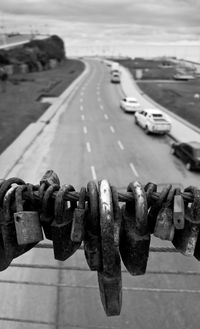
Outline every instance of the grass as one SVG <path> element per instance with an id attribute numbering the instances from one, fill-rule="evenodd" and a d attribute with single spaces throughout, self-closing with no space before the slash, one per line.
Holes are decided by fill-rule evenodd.
<path id="1" fill-rule="evenodd" d="M 3 93 L 0 87 L 0 153 L 15 140 L 18 135 L 31 123 L 35 122 L 42 115 L 49 105 L 46 103 L 40 103 L 39 100 L 42 96 L 54 96 L 56 97 L 60 95 L 84 69 L 84 64 L 77 60 L 68 59 L 54 69 L 45 71 L 11 76 L 7 84 L 6 91 Z"/>
<path id="2" fill-rule="evenodd" d="M 168 83 L 138 83 L 139 87 L 149 96 L 157 102 L 169 110 L 178 115 L 189 122 L 200 128 L 200 99 L 193 96 L 196 94 L 200 94 L 200 79 L 196 79 L 196 80 L 184 82 Z"/>
<path id="3" fill-rule="evenodd" d="M 200 77 L 196 76 L 194 80 L 184 81 L 177 81 L 173 80 L 173 76 L 177 73 L 177 64 L 173 63 L 168 67 L 162 68 L 163 60 L 127 59 L 125 60 L 120 60 L 120 63 L 129 69 L 135 79 L 136 77 L 136 69 L 142 69 L 143 73 L 142 79 L 137 81 L 137 83 L 141 89 L 141 90 L 158 103 L 165 107 L 172 112 L 178 115 L 189 122 L 200 128 L 200 99 L 194 97 L 195 93 L 200 95 Z M 190 75 L 190 70 L 186 69 L 186 74 L 189 73 Z M 152 80 L 148 82 L 149 78 Z"/>

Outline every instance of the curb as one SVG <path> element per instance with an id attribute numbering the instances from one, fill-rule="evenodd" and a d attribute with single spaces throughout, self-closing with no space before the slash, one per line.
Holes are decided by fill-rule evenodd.
<path id="1" fill-rule="evenodd" d="M 73 96 L 76 90 L 75 88 L 78 84 L 82 82 L 89 71 L 89 65 L 84 61 L 85 66 L 84 70 L 60 96 L 59 96 L 57 101 L 47 109 L 43 115 L 34 123 L 29 124 L 21 133 L 15 140 L 12 144 L 10 144 L 0 156 L 0 178 L 5 179 L 22 158 L 24 154 L 33 143 L 36 139 L 44 130 L 47 124 L 49 124 L 63 103 L 67 101 L 69 102 Z"/>

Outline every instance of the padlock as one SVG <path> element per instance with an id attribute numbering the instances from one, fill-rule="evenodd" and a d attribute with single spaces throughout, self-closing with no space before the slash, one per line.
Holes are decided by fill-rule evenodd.
<path id="1" fill-rule="evenodd" d="M 90 181 L 87 185 L 88 203 L 88 207 L 86 212 L 84 232 L 84 251 L 86 260 L 90 270 L 95 271 L 102 269 L 102 264 L 100 252 L 100 220 L 98 194 L 98 190 L 95 181 Z"/>
<path id="2" fill-rule="evenodd" d="M 172 241 L 174 237 L 175 230 L 173 222 L 173 209 L 172 211 L 173 204 L 173 200 L 175 192 L 175 190 L 171 189 L 168 194 L 166 202 L 164 202 L 161 209 L 158 214 L 154 230 L 154 236 L 163 240 L 167 240 Z"/>
<path id="3" fill-rule="evenodd" d="M 194 187 L 190 186 L 183 191 L 186 192 L 191 192 L 193 195 L 194 200 L 190 208 L 188 204 L 188 203 L 185 202 L 185 224 L 183 229 L 175 230 L 175 235 L 173 241 L 173 243 L 176 249 L 180 252 L 186 256 L 193 256 L 195 253 L 197 260 L 199 250 L 196 248 L 200 227 L 200 190 L 199 190 Z"/>
<path id="4" fill-rule="evenodd" d="M 126 203 L 126 205 L 122 207 L 122 225 L 120 233 L 120 252 L 122 260 L 126 268 L 131 275 L 141 275 L 145 273 L 148 259 L 149 255 L 150 235 L 149 229 L 147 221 L 147 212 L 148 214 L 146 195 L 141 183 L 137 182 L 133 182 L 135 183 L 130 183 L 127 189 L 128 192 L 132 192 L 134 196 L 134 201 Z"/>
<path id="5" fill-rule="evenodd" d="M 46 239 L 52 240 L 52 238 L 51 223 L 53 222 L 54 218 L 54 201 L 52 200 L 52 196 L 54 192 L 59 190 L 59 185 L 50 185 L 44 193 L 42 201 L 42 210 L 40 214 L 40 222 L 42 226 Z"/>
<path id="6" fill-rule="evenodd" d="M 175 192 L 173 208 L 173 220 L 175 228 L 176 229 L 182 229 L 184 228 L 185 220 L 184 218 L 185 214 L 185 207 L 183 197 L 182 197 L 180 188 L 176 188 Z"/>
<path id="7" fill-rule="evenodd" d="M 74 211 L 72 224 L 71 235 L 71 240 L 75 242 L 80 242 L 80 244 L 83 240 L 84 232 L 84 224 L 86 212 L 85 202 L 86 200 L 86 188 L 84 187 L 83 186 L 80 190 L 79 199 L 77 207 Z"/>
<path id="8" fill-rule="evenodd" d="M 24 245 L 33 243 L 37 243 L 43 240 L 43 235 L 42 230 L 39 219 L 39 215 L 38 212 L 34 211 L 24 211 L 23 206 L 22 191 L 23 193 L 24 187 L 25 186 L 19 186 L 16 190 L 15 195 L 16 207 L 16 211 L 14 214 L 14 219 L 17 237 L 17 241 L 19 245 Z"/>
<path id="9" fill-rule="evenodd" d="M 107 316 L 119 315 L 121 310 L 122 298 L 121 268 L 119 251 L 115 244 L 117 240 L 115 242 L 114 217 L 113 206 L 111 189 L 108 180 L 101 180 L 99 183 L 99 204 L 100 216 L 101 238 L 101 251 L 103 267 L 102 271 L 98 271 L 98 280 L 101 300 L 105 311 Z M 115 206 L 115 211 L 118 211 L 117 207 Z M 119 220 L 117 217 L 117 221 Z"/>
<path id="10" fill-rule="evenodd" d="M 71 236 L 71 232 L 73 216 L 74 211 L 77 205 L 76 201 L 70 201 L 70 207 L 68 207 L 67 202 L 64 202 L 64 198 L 68 192 L 72 192 L 76 190 L 70 185 L 63 185 L 57 193 L 54 206 L 55 212 L 54 220 L 51 225 L 54 254 L 55 259 L 62 261 L 67 259 L 80 247 L 81 243 L 79 242 L 73 242 L 70 237 Z"/>
<path id="11" fill-rule="evenodd" d="M 144 190 L 146 194 L 147 204 L 148 210 L 151 207 L 153 203 L 152 202 L 152 194 L 157 191 L 157 185 L 153 183 L 150 182 L 148 183 L 144 186 Z"/>
<path id="12" fill-rule="evenodd" d="M 44 192 L 49 186 L 54 185 L 58 185 L 60 188 L 60 182 L 59 178 L 56 173 L 52 170 L 47 170 L 40 181 L 39 194 L 41 200 L 42 200 Z"/>
<path id="13" fill-rule="evenodd" d="M 17 240 L 15 226 L 12 212 L 11 211 L 11 202 L 16 190 L 17 186 L 18 185 L 15 185 L 10 188 L 6 193 L 4 197 L 3 204 L 3 220 L 1 226 L 4 250 L 5 254 L 5 258 L 7 259 L 8 264 L 10 264 L 12 260 L 25 252 L 25 250 L 23 246 L 19 246 L 17 242 Z"/>
<path id="14" fill-rule="evenodd" d="M 151 233 L 155 232 L 154 231 L 155 226 L 157 217 L 159 212 L 162 207 L 163 202 L 166 200 L 168 193 L 172 186 L 171 184 L 170 184 L 165 187 L 164 187 L 160 193 L 158 200 L 154 202 L 150 208 L 149 212 L 148 213 L 148 224 L 150 232 Z"/>

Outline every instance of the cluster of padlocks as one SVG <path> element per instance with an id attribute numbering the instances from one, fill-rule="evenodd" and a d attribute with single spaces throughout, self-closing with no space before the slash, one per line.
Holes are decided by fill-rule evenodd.
<path id="1" fill-rule="evenodd" d="M 86 260 L 90 270 L 97 271 L 101 300 L 105 311 L 108 316 L 119 315 L 121 310 L 122 296 L 121 259 L 130 275 L 141 275 L 145 273 L 148 259 L 151 233 L 161 239 L 171 241 L 177 250 L 188 256 L 193 256 L 200 260 L 200 191 L 194 187 L 188 187 L 182 192 L 177 188 L 173 189 L 171 185 L 167 186 L 158 194 L 156 184 L 149 183 L 144 186 L 138 182 L 129 183 L 126 193 L 118 193 L 116 187 L 110 185 L 107 180 L 100 180 L 97 185 L 94 180 L 87 183 L 87 188 L 83 187 L 77 193 L 72 185 L 60 185 L 59 179 L 54 171 L 50 170 L 45 173 L 38 186 L 29 184 L 18 178 L 12 178 L 0 181 L 0 271 L 4 270 L 9 266 L 13 259 L 28 251 L 43 239 L 43 232 L 47 239 L 52 240 L 55 260 L 65 261 L 79 249 L 82 243 Z"/>

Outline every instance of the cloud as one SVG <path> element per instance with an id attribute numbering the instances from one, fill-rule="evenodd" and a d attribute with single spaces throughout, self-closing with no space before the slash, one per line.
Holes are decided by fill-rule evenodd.
<path id="1" fill-rule="evenodd" d="M 196 0 L 148 0 L 144 1 L 138 0 L 36 0 L 0 0 L 0 10 L 11 29 L 12 25 L 16 30 L 26 26 L 35 25 L 39 29 L 47 23 L 51 33 L 60 33 L 75 42 L 79 40 L 83 42 L 100 40 L 102 42 L 129 42 L 129 39 L 136 40 L 163 40 L 164 37 L 167 40 L 197 40 L 200 34 L 199 19 L 200 5 L 200 1 Z"/>

